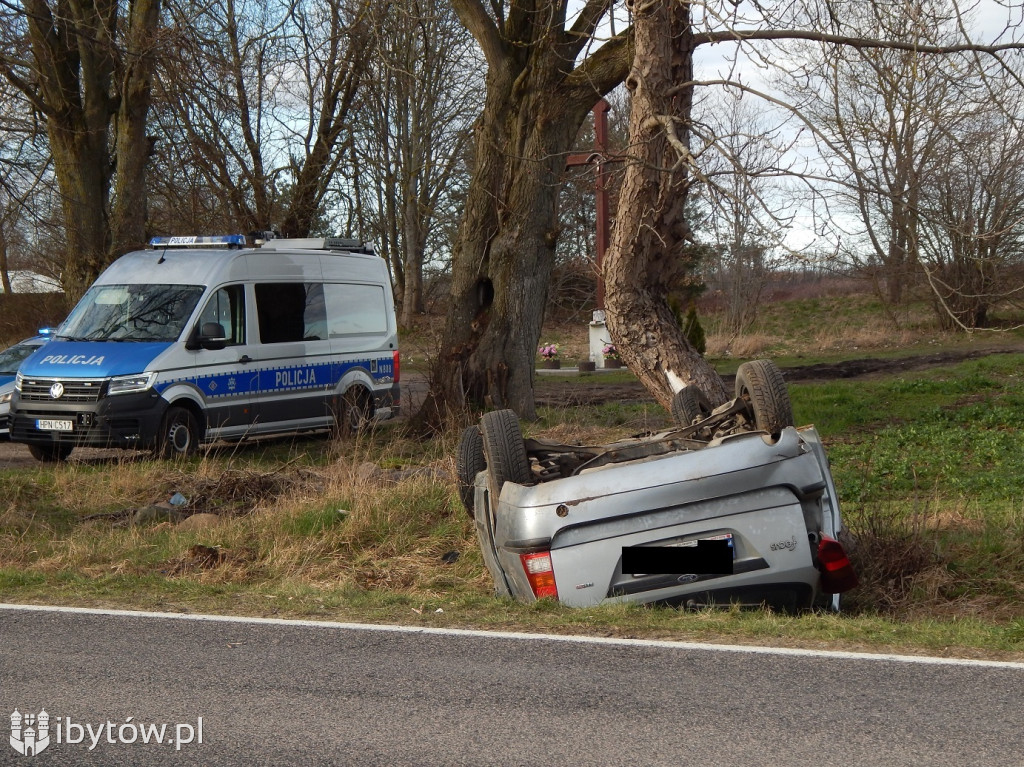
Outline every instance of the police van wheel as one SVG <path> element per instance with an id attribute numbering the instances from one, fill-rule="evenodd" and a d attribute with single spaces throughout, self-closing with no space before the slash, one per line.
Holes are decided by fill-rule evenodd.
<path id="1" fill-rule="evenodd" d="M 334 408 L 336 436 L 343 438 L 353 436 L 363 432 L 368 429 L 372 421 L 372 401 L 369 394 L 361 387 L 355 386 L 337 398 Z"/>
<path id="2" fill-rule="evenodd" d="M 170 407 L 165 415 L 159 443 L 156 452 L 160 458 L 184 458 L 192 456 L 197 452 L 199 443 L 199 427 L 196 418 L 188 409 L 180 407 Z"/>
<path id="3" fill-rule="evenodd" d="M 54 463 L 66 460 L 74 448 L 70 445 L 59 443 L 52 443 L 46 445 L 32 444 L 28 445 L 30 454 L 36 459 L 42 462 L 49 463 Z"/>

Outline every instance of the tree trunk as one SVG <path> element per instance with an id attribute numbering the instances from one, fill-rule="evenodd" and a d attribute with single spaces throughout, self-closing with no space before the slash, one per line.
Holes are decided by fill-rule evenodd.
<path id="1" fill-rule="evenodd" d="M 724 383 L 710 364 L 687 342 L 668 303 L 668 296 L 673 287 L 690 277 L 694 263 L 686 247 L 692 236 L 684 211 L 691 185 L 690 168 L 693 161 L 688 151 L 692 88 L 676 86 L 692 81 L 693 44 L 689 5 L 671 0 L 659 0 L 634 7 L 635 58 L 627 85 L 633 92 L 630 120 L 630 152 L 620 193 L 612 242 L 604 264 L 608 329 L 621 358 L 660 403 L 669 409 L 673 394 L 686 385 L 695 384 L 717 405 L 728 398 Z"/>
<path id="2" fill-rule="evenodd" d="M 38 88 L 27 88 L 26 95 L 45 117 L 55 171 L 61 193 L 66 245 L 62 280 L 67 301 L 73 304 L 113 258 L 144 243 L 146 207 L 144 169 L 152 147 L 145 134 L 153 66 L 155 30 L 160 18 L 160 0 L 137 0 L 128 6 L 128 18 L 119 18 L 120 4 L 112 0 L 69 0 L 59 5 L 60 15 L 56 17 L 46 0 L 28 0 L 24 3 L 34 61 L 39 73 Z M 112 181 L 116 192 L 111 198 Z"/>
<path id="3" fill-rule="evenodd" d="M 564 156 L 591 104 L 578 105 L 571 125 L 559 119 L 566 107 L 555 90 L 533 89 L 532 104 L 517 103 L 511 75 L 489 77 L 487 102 L 479 123 L 476 148 L 477 165 L 468 193 L 464 215 L 453 257 L 453 281 L 448 316 L 432 378 L 425 416 L 434 423 L 449 419 L 451 407 L 510 408 L 526 419 L 536 418 L 533 396 L 534 365 L 544 312 L 558 226 L 556 210 L 558 182 L 564 171 Z M 536 114 L 535 120 L 518 119 L 519 114 Z"/>
<path id="4" fill-rule="evenodd" d="M 462 22 L 477 36 L 488 62 L 486 103 L 476 126 L 475 165 L 453 254 L 450 305 L 431 379 L 430 391 L 416 422 L 420 427 L 433 428 L 456 419 L 465 408 L 512 408 L 524 420 L 537 417 L 533 395 L 534 369 L 558 233 L 557 200 L 567 154 L 583 121 L 598 99 L 621 81 L 627 70 L 629 38 L 612 39 L 581 63 L 573 65 L 607 7 L 605 0 L 590 0 L 570 31 L 563 29 L 565 5 L 554 2 L 509 3 L 509 12 L 499 27 L 479 3 L 452 0 Z"/>
<path id="5" fill-rule="evenodd" d="M 424 229 L 426 225 L 426 217 L 420 213 L 420 190 L 418 182 L 418 169 L 410 175 L 404 187 L 404 202 L 402 221 L 404 246 L 401 291 L 401 299 L 402 313 L 400 325 L 407 328 L 413 327 L 415 317 L 423 312 L 423 265 L 426 233 Z"/>
<path id="6" fill-rule="evenodd" d="M 108 261 L 134 249 L 144 246 L 146 241 L 147 205 L 146 168 L 152 153 L 154 140 L 146 135 L 147 118 L 151 101 L 152 82 L 156 56 L 155 41 L 160 15 L 160 0 L 135 0 L 130 6 L 129 16 L 126 22 L 131 62 L 121 72 L 119 108 L 115 125 L 115 144 L 116 170 L 110 217 L 110 247 Z"/>
<path id="7" fill-rule="evenodd" d="M 68 129 L 64 126 L 48 125 L 51 150 L 60 191 L 64 225 L 65 251 L 64 268 L 61 277 L 67 303 L 72 306 L 91 284 L 106 265 L 109 248 L 109 230 L 107 226 L 106 209 L 110 186 L 109 167 L 109 155 L 104 144 L 107 135 L 106 126 L 101 130 L 102 141 L 96 142 L 93 136 Z"/>
<path id="8" fill-rule="evenodd" d="M 8 247 L 6 233 L 0 232 L 0 284 L 1 292 L 5 295 L 9 295 L 13 292 L 9 274 Z"/>

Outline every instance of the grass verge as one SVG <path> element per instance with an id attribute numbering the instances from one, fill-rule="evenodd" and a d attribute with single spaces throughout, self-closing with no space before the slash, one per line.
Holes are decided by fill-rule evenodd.
<path id="1" fill-rule="evenodd" d="M 469 521 L 458 502 L 454 479 L 455 435 L 423 443 L 401 438 L 391 428 L 343 446 L 321 438 L 265 443 L 214 452 L 180 465 L 128 455 L 122 460 L 5 470 L 0 482 L 0 600 L 7 601 L 532 631 L 1024 659 L 1024 474 L 1020 450 L 1024 389 L 1020 355 L 1001 355 L 910 375 L 790 387 L 798 420 L 816 423 L 826 439 L 863 585 L 846 599 L 842 615 L 783 616 L 766 612 L 684 612 L 663 608 L 611 606 L 579 611 L 546 602 L 530 606 L 494 599 Z M 616 403 L 588 408 L 545 408 L 529 435 L 597 443 L 666 423 L 665 414 L 652 405 Z M 176 510 L 154 505 L 177 492 L 185 496 L 195 524 L 180 521 Z"/>

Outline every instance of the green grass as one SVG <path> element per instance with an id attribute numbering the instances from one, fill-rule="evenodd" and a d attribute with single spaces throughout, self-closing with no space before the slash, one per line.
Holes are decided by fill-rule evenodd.
<path id="1" fill-rule="evenodd" d="M 321 438 L 288 440 L 222 450 L 180 465 L 132 457 L 108 463 L 38 466 L 0 471 L 0 600 L 466 627 L 840 648 L 1024 658 L 1024 406 L 1024 355 L 995 355 L 961 364 L 895 376 L 789 387 L 798 421 L 816 423 L 826 442 L 863 585 L 846 597 L 844 614 L 789 617 L 762 612 L 683 612 L 664 608 L 612 606 L 577 611 L 550 602 L 532 606 L 494 599 L 469 520 L 459 505 L 451 473 L 456 435 L 424 442 L 404 438 L 387 429 L 343 448 Z M 596 441 L 667 426 L 667 414 L 653 404 L 615 402 L 593 407 L 542 408 L 540 421 L 525 426 L 529 436 Z M 165 520 L 133 525 L 127 511 L 164 500 L 176 491 L 225 520 L 214 528 L 186 531 Z M 362 477 L 358 468 L 367 461 L 387 470 L 424 469 L 425 473 Z"/>

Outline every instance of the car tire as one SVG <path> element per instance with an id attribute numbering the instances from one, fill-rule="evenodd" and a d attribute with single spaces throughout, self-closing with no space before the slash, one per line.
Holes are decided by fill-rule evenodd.
<path id="1" fill-rule="evenodd" d="M 65 461 L 70 455 L 73 449 L 72 445 L 54 442 L 47 444 L 31 444 L 28 446 L 30 454 L 38 461 L 46 463 L 56 463 Z"/>
<path id="2" fill-rule="evenodd" d="M 691 384 L 678 391 L 673 395 L 671 403 L 671 412 L 673 419 L 679 426 L 686 427 L 698 420 L 702 420 L 710 415 L 713 409 L 709 399 L 699 388 Z"/>
<path id="3" fill-rule="evenodd" d="M 335 435 L 340 438 L 346 438 L 358 435 L 366 431 L 372 422 L 372 414 L 371 410 L 372 400 L 368 392 L 361 386 L 354 386 L 336 398 L 334 408 L 334 427 Z"/>
<path id="4" fill-rule="evenodd" d="M 159 457 L 165 459 L 182 459 L 191 457 L 197 453 L 200 439 L 200 431 L 198 422 L 194 414 L 188 408 L 175 406 L 168 409 L 164 417 L 155 453 Z"/>
<path id="5" fill-rule="evenodd" d="M 475 477 L 481 471 L 488 467 L 484 453 L 483 440 L 478 426 L 474 425 L 464 430 L 460 439 L 456 460 L 456 470 L 460 500 L 470 517 L 474 518 Z"/>
<path id="6" fill-rule="evenodd" d="M 497 509 L 498 499 L 501 490 L 506 481 L 521 484 L 528 484 L 532 480 L 530 466 L 517 416 L 513 410 L 499 410 L 484 414 L 481 421 L 482 438 L 487 469 L 492 512 Z"/>
<path id="7" fill-rule="evenodd" d="M 755 360 L 741 364 L 736 375 L 736 397 L 748 399 L 756 428 L 776 436 L 785 427 L 795 425 L 792 407 L 787 388 L 781 372 L 771 360 Z"/>

